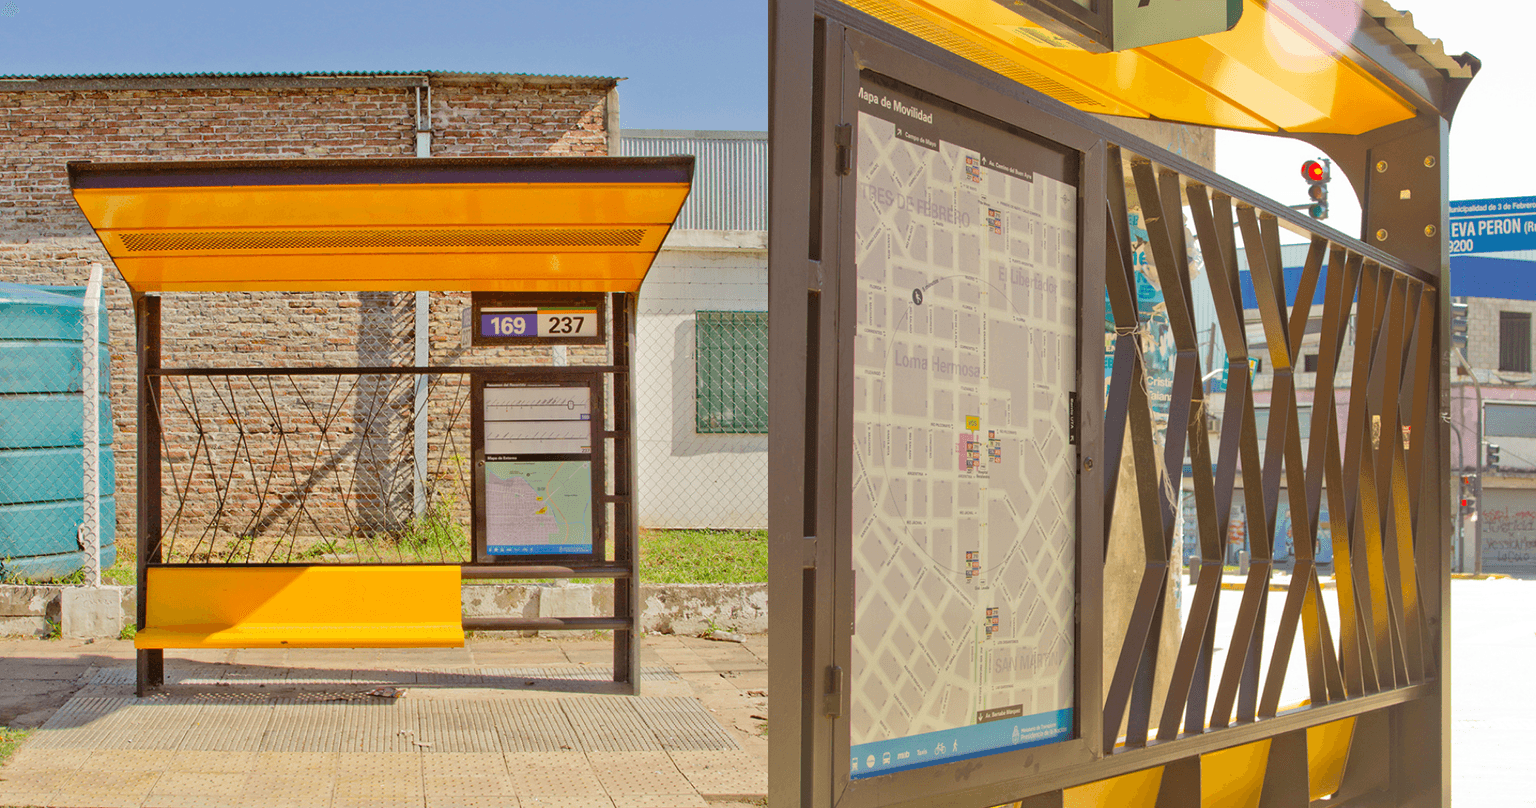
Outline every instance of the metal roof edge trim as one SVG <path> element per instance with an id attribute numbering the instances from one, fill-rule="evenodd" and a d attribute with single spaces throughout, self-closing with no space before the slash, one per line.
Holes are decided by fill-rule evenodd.
<path id="1" fill-rule="evenodd" d="M 1447 52 L 1441 40 L 1431 38 L 1415 27 L 1411 11 L 1397 9 L 1385 0 L 1362 0 L 1362 6 L 1367 14 L 1378 21 L 1433 68 L 1443 71 L 1451 78 L 1471 78 L 1475 71 Z"/>
<path id="2" fill-rule="evenodd" d="M 706 139 L 729 140 L 767 140 L 769 133 L 765 130 L 684 130 L 654 129 L 621 129 L 620 138 L 651 139 Z"/>
<path id="3" fill-rule="evenodd" d="M 228 74 L 224 73 L 59 75 L 0 75 L 0 92 L 38 92 L 229 89 L 322 89 L 424 87 L 434 82 L 442 84 L 486 84 L 552 86 L 564 84 L 585 85 L 611 89 L 625 79 L 621 77 L 604 77 L 493 73 L 470 73 L 427 71 L 393 71 L 389 72 L 344 72 Z"/>
<path id="4" fill-rule="evenodd" d="M 155 162 L 108 162 L 70 161 L 67 165 L 71 190 L 168 187 L 308 186 L 357 184 L 486 183 L 559 183 L 584 182 L 655 183 L 691 183 L 695 158 L 689 155 L 661 157 L 396 158 Z"/>

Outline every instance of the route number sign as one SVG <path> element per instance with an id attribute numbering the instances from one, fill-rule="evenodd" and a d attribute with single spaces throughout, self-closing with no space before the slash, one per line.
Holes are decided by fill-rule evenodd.
<path id="1" fill-rule="evenodd" d="M 476 294 L 471 319 L 474 345 L 549 344 L 571 344 L 600 343 L 604 341 L 603 327 L 606 311 L 603 295 L 588 295 L 536 296 L 507 294 L 485 295 Z"/>

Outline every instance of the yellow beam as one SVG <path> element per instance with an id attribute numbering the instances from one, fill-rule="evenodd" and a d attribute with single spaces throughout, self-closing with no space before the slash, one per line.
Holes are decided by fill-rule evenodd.
<path id="1" fill-rule="evenodd" d="M 1086 112 L 1244 130 L 1358 134 L 1415 116 L 1416 107 L 1375 79 L 1305 22 L 1271 7 L 1270 0 L 1245 0 L 1242 18 L 1231 31 L 1113 53 L 1090 53 L 1071 45 L 1036 26 L 994 0 L 845 0 L 849 5 Z"/>

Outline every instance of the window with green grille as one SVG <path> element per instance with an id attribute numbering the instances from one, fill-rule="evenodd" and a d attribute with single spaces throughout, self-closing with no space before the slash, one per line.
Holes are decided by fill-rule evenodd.
<path id="1" fill-rule="evenodd" d="M 696 429 L 698 433 L 767 434 L 767 312 L 698 311 L 696 317 Z"/>

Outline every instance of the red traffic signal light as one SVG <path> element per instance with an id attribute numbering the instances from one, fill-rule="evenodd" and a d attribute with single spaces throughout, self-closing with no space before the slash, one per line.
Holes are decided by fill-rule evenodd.
<path id="1" fill-rule="evenodd" d="M 1312 204 L 1304 206 L 1310 216 L 1316 219 L 1326 219 L 1328 214 L 1328 203 L 1327 184 L 1331 178 L 1330 163 L 1326 160 L 1308 160 L 1301 165 L 1301 174 L 1308 184 L 1308 197 L 1312 200 Z"/>

